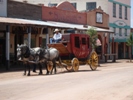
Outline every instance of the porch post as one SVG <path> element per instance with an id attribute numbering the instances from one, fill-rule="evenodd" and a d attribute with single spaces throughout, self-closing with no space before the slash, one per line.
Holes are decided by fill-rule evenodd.
<path id="1" fill-rule="evenodd" d="M 114 54 L 114 32 L 112 35 L 112 54 Z M 115 55 L 113 55 L 113 62 L 115 62 Z"/>
<path id="2" fill-rule="evenodd" d="M 30 49 L 31 45 L 31 27 L 28 27 L 28 46 Z"/>
<path id="3" fill-rule="evenodd" d="M 104 54 L 107 54 L 107 45 L 106 41 L 107 33 L 104 33 Z M 105 56 L 105 62 L 107 62 L 107 56 Z"/>
<path id="4" fill-rule="evenodd" d="M 47 44 L 49 43 L 49 35 L 50 34 L 46 33 L 46 48 L 48 48 Z"/>
<path id="5" fill-rule="evenodd" d="M 6 69 L 9 70 L 10 68 L 10 26 L 8 24 L 6 27 Z"/>
<path id="6" fill-rule="evenodd" d="M 48 28 L 48 30 L 46 34 L 46 48 L 48 48 L 47 44 L 49 44 L 49 35 L 51 31 L 51 28 Z"/>

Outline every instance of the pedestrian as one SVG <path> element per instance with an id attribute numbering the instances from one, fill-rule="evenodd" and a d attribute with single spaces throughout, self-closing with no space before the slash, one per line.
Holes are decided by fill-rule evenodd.
<path id="1" fill-rule="evenodd" d="M 54 32 L 55 33 L 53 37 L 54 38 L 50 38 L 50 43 L 59 43 L 61 41 L 62 37 L 62 35 L 59 31 L 59 29 L 55 29 Z"/>

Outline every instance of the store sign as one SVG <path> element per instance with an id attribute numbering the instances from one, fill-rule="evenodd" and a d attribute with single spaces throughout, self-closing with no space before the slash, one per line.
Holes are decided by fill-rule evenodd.
<path id="1" fill-rule="evenodd" d="M 118 26 L 124 27 L 125 25 L 126 27 L 126 23 L 122 21 L 119 20 L 114 23 Z"/>

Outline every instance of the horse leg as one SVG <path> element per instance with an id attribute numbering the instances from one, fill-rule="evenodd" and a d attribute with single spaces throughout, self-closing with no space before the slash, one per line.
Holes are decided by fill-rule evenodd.
<path id="1" fill-rule="evenodd" d="M 54 69 L 54 73 L 56 73 L 56 71 L 55 67 L 56 69 L 55 65 L 56 65 L 54 60 L 51 62 L 53 63 L 53 67 L 50 73 L 51 75 L 53 73 L 53 69 Z"/>
<path id="2" fill-rule="evenodd" d="M 36 72 L 36 66 L 38 65 L 34 64 L 33 65 L 33 72 Z"/>
<path id="3" fill-rule="evenodd" d="M 53 72 L 54 66 L 54 62 L 52 60 L 53 65 L 52 69 L 50 73 L 51 75 Z"/>
<path id="4" fill-rule="evenodd" d="M 30 65 L 31 64 L 27 63 L 28 67 L 28 72 L 27 76 L 30 76 Z"/>
<path id="5" fill-rule="evenodd" d="M 49 73 L 47 65 L 47 60 L 44 64 L 44 65 L 46 69 L 46 75 L 50 74 Z"/>
<path id="6" fill-rule="evenodd" d="M 55 75 L 57 71 L 56 68 L 56 61 L 54 59 L 53 63 L 54 73 Z"/>
<path id="7" fill-rule="evenodd" d="M 27 64 L 24 64 L 23 62 L 24 68 L 24 74 L 22 75 L 26 75 Z"/>
<path id="8" fill-rule="evenodd" d="M 39 71 L 40 69 L 39 75 L 40 75 L 44 74 L 42 72 L 42 67 L 41 63 L 37 64 L 39 65 Z"/>

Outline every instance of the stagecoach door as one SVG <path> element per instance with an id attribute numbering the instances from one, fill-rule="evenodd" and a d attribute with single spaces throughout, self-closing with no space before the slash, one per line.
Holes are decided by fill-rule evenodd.
<path id="1" fill-rule="evenodd" d="M 119 59 L 123 59 L 124 57 L 124 43 L 122 42 L 121 41 L 118 45 L 118 57 Z"/>
<path id="2" fill-rule="evenodd" d="M 83 34 L 82 35 L 80 34 L 75 34 L 71 35 L 71 38 L 72 42 L 71 42 L 73 54 L 78 58 L 86 58 L 88 55 L 89 53 L 88 44 L 89 46 L 88 42 L 89 40 L 87 35 Z"/>

